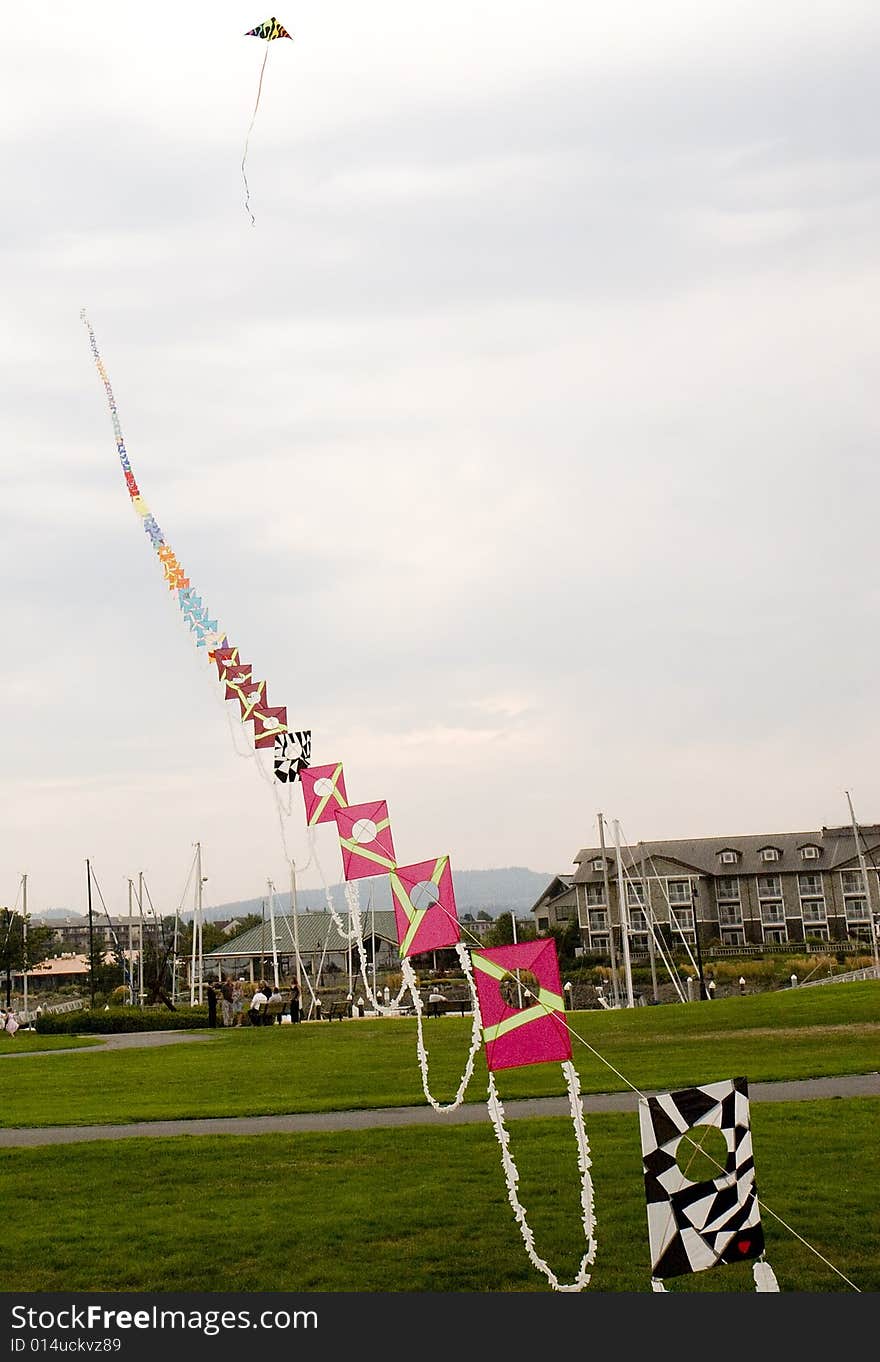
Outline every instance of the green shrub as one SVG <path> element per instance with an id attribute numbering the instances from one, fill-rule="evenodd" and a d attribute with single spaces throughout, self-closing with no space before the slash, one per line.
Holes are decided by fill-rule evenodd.
<path id="1" fill-rule="evenodd" d="M 173 1012 L 164 1007 L 154 1008 L 112 1007 L 108 1010 L 87 1010 L 58 1014 L 44 1014 L 36 1021 L 35 1028 L 39 1034 L 112 1034 L 161 1030 L 194 1029 L 207 1027 L 207 1007 L 182 1008 Z"/>

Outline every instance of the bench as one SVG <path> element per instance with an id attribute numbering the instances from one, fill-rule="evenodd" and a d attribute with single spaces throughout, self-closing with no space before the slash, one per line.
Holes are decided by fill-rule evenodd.
<path id="1" fill-rule="evenodd" d="M 473 1006 L 471 996 L 461 998 L 446 998 L 442 1001 L 424 1001 L 423 1006 L 424 1015 L 428 1017 L 436 1017 L 453 1014 L 466 1015 L 472 1012 Z"/>

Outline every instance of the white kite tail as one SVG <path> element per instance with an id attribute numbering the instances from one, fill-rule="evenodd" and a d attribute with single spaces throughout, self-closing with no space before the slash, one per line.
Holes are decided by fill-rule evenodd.
<path id="1" fill-rule="evenodd" d="M 471 993 L 472 1003 L 472 1028 L 470 1048 L 464 1071 L 454 1099 L 450 1103 L 440 1104 L 430 1092 L 428 1069 L 428 1054 L 423 1035 L 423 1010 L 416 977 L 408 957 L 403 957 L 402 968 L 404 987 L 408 988 L 412 999 L 417 1021 L 417 1049 L 423 1089 L 426 1099 L 439 1114 L 456 1110 L 462 1103 L 473 1074 L 476 1056 L 482 1042 L 482 1024 L 469 954 L 460 941 L 455 948 Z"/>
<path id="2" fill-rule="evenodd" d="M 771 1266 L 762 1256 L 754 1262 L 752 1269 L 756 1292 L 779 1292 L 780 1288 L 774 1272 Z"/>
<path id="3" fill-rule="evenodd" d="M 553 1289 L 560 1292 L 580 1292 L 590 1283 L 591 1273 L 586 1270 L 594 1264 L 597 1249 L 592 1178 L 590 1174 L 591 1160 L 584 1120 L 579 1078 L 573 1063 L 567 1060 L 561 1066 L 566 1076 L 571 1114 L 577 1142 L 579 1171 L 581 1175 L 581 1201 L 583 1226 L 587 1247 L 574 1280 L 566 1284 L 561 1283 L 546 1262 L 536 1251 L 533 1231 L 528 1224 L 526 1209 L 518 1199 L 519 1174 L 509 1147 L 509 1135 L 506 1128 L 504 1110 L 491 1069 L 489 1075 L 487 1106 L 500 1147 L 509 1200 L 521 1233 L 528 1257 L 536 1269 L 543 1273 Z"/>
<path id="4" fill-rule="evenodd" d="M 393 1002 L 386 1005 L 374 992 L 368 978 L 368 963 L 364 946 L 359 891 L 357 881 L 346 882 L 344 890 L 349 910 L 350 919 L 354 925 L 349 937 L 356 945 L 358 953 L 359 971 L 368 1000 L 375 1011 L 380 1015 L 393 1016 L 398 1014 L 400 1002 L 407 988 L 406 981 L 404 980 Z M 375 938 L 373 942 L 374 954 L 376 949 Z"/>

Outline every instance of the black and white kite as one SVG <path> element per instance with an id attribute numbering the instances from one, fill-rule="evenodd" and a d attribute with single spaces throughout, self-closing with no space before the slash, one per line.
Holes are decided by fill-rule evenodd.
<path id="1" fill-rule="evenodd" d="M 283 783 L 295 781 L 300 771 L 310 765 L 311 731 L 289 731 L 276 736 L 274 743 L 274 772 L 276 779 Z"/>
<path id="2" fill-rule="evenodd" d="M 751 1138 L 747 1079 L 738 1078 L 640 1099 L 639 1110 L 653 1284 L 656 1290 L 663 1290 L 662 1280 L 726 1264 L 762 1258 L 765 1246 L 755 1180 Z M 712 1127 L 721 1132 L 727 1148 L 726 1161 L 714 1180 L 691 1182 L 677 1162 L 678 1147 L 687 1135 L 689 1145 L 699 1145 L 699 1135 L 688 1134 L 698 1127 Z M 760 1260 L 752 1266 L 758 1291 L 779 1291 L 771 1266 Z"/>

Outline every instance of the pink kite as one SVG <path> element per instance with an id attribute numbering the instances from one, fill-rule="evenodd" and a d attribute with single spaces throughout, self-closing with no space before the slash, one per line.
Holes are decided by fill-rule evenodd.
<path id="1" fill-rule="evenodd" d="M 304 799 L 307 825 L 311 827 L 324 822 L 334 822 L 336 811 L 347 807 L 347 801 L 342 762 L 321 766 L 314 766 L 299 773 Z"/>
<path id="2" fill-rule="evenodd" d="M 256 749 L 274 747 L 275 738 L 287 732 L 287 714 L 286 707 L 267 707 L 255 709 L 250 718 L 254 725 L 254 745 Z"/>
<path id="3" fill-rule="evenodd" d="M 375 876 L 395 869 L 395 856 L 386 801 L 376 801 L 338 809 L 335 816 L 340 838 L 345 880 Z"/>
<path id="4" fill-rule="evenodd" d="M 472 961 L 485 1042 L 487 1065 L 490 1071 L 552 1061 L 572 1060 L 571 1041 L 564 1018 L 564 1006 L 555 943 L 551 938 L 473 952 Z M 537 997 L 529 995 L 524 986 L 519 990 L 514 970 L 529 970 L 539 982 Z M 513 1005 L 502 995 L 502 985 L 508 998 L 513 998 Z"/>
<path id="5" fill-rule="evenodd" d="M 457 915 L 449 857 L 443 856 L 435 860 L 398 867 L 390 873 L 390 877 L 401 958 L 427 951 L 453 945 L 462 938 Z"/>
<path id="6" fill-rule="evenodd" d="M 264 709 L 268 705 L 266 682 L 258 682 L 250 679 L 241 683 L 232 683 L 231 688 L 239 702 L 242 722 L 250 721 L 256 708 Z"/>
<path id="7" fill-rule="evenodd" d="M 228 644 L 214 649 L 213 655 L 213 659 L 216 664 L 218 672 L 218 676 L 223 679 L 227 667 L 239 664 L 239 647 Z"/>
<path id="8" fill-rule="evenodd" d="M 229 700 L 239 698 L 239 689 L 253 680 L 252 673 L 252 664 L 238 662 L 240 663 L 224 665 L 222 676 L 226 683 L 225 698 Z"/>

